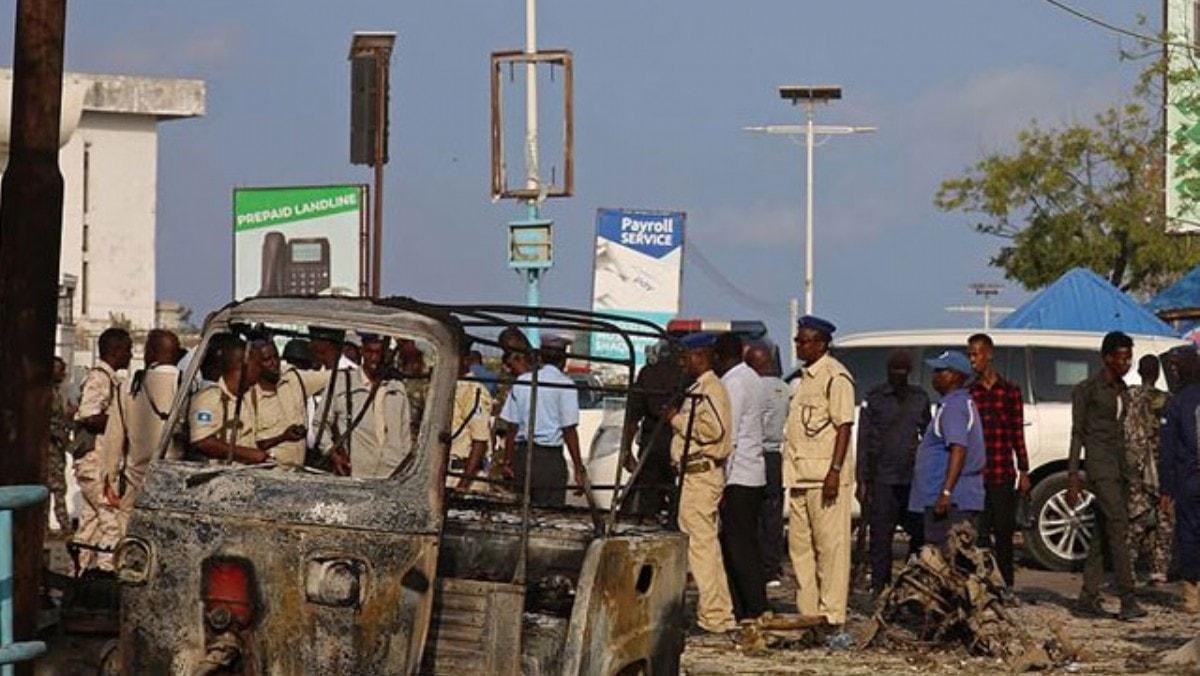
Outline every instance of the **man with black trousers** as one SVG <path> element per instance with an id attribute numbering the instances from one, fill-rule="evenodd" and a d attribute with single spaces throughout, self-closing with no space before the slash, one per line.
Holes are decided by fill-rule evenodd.
<path id="1" fill-rule="evenodd" d="M 866 508 L 869 527 L 869 557 L 871 565 L 871 592 L 879 594 L 891 582 L 893 541 L 897 525 L 901 525 L 908 534 L 910 555 L 919 551 L 923 543 L 923 528 L 918 517 L 908 510 L 916 451 L 931 419 L 930 400 L 924 389 L 909 383 L 913 357 L 906 350 L 897 350 L 889 356 L 887 363 L 887 380 L 869 390 L 860 414 L 858 479 L 859 501 Z"/>
<path id="2" fill-rule="evenodd" d="M 631 454 L 624 459 L 624 468 L 633 473 L 640 461 L 643 467 L 635 478 L 622 508 L 626 515 L 650 519 L 673 513 L 674 475 L 671 465 L 670 450 L 673 434 L 669 419 L 664 417 L 671 406 L 678 404 L 678 399 L 689 383 L 682 365 L 680 352 L 664 341 L 648 352 L 647 364 L 639 371 L 634 385 L 629 392 L 623 448 L 633 448 L 632 442 L 636 436 L 638 443 L 638 457 L 634 458 Z"/>
<path id="3" fill-rule="evenodd" d="M 1013 600 L 1011 589 L 1014 583 L 1013 548 L 1017 494 L 1027 496 L 1030 490 L 1029 465 L 1024 437 L 1023 396 L 1019 385 L 1004 378 L 996 371 L 994 364 L 994 343 L 988 334 L 979 333 L 968 338 L 968 356 L 976 377 L 969 390 L 979 412 L 987 450 L 984 474 L 985 504 L 980 520 L 980 537 L 993 551 L 1006 587 L 1004 594 L 1006 603 Z"/>
<path id="4" fill-rule="evenodd" d="M 725 467 L 726 482 L 720 509 L 720 541 L 736 619 L 740 621 L 756 619 L 766 611 L 766 576 L 759 536 L 766 481 L 766 470 L 763 455 L 763 392 L 759 375 L 743 361 L 743 343 L 736 334 L 726 333 L 718 337 L 714 348 L 717 368 L 731 404 L 733 450 Z"/>

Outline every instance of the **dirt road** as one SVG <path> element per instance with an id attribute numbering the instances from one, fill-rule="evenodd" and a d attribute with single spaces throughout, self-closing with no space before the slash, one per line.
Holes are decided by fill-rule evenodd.
<path id="1" fill-rule="evenodd" d="M 1081 660 L 1057 668 L 1050 673 L 1113 674 L 1136 673 L 1159 674 L 1194 674 L 1200 671 L 1165 667 L 1159 663 L 1160 655 L 1183 644 L 1200 633 L 1200 619 L 1184 615 L 1177 607 L 1179 591 L 1176 584 L 1153 588 L 1140 586 L 1137 594 L 1150 616 L 1135 622 L 1075 618 L 1069 608 L 1079 589 L 1080 575 L 1023 569 L 1017 571 L 1016 592 L 1022 603 L 1012 611 L 1023 627 L 1038 640 L 1051 638 L 1050 627 L 1058 627 L 1087 654 Z M 954 646 L 929 648 L 876 647 L 835 651 L 821 647 L 787 646 L 757 655 L 742 654 L 730 638 L 692 634 L 682 661 L 685 674 L 990 674 L 1008 669 L 999 660 L 970 657 L 965 650 Z M 857 638 L 869 629 L 870 599 L 866 593 L 852 594 L 852 614 L 847 630 Z M 787 580 L 783 588 L 771 591 L 771 603 L 776 612 L 795 612 L 792 580 Z M 1106 606 L 1115 613 L 1118 601 L 1110 596 Z"/>

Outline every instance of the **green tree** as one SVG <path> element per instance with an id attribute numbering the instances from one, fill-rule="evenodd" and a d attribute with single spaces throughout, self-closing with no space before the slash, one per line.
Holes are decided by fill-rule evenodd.
<path id="1" fill-rule="evenodd" d="M 1036 121 L 1018 134 L 1014 151 L 989 153 L 960 176 L 942 181 L 934 201 L 939 210 L 963 212 L 973 217 L 972 229 L 1005 240 L 990 262 L 1028 290 L 1045 286 L 1073 267 L 1087 267 L 1110 280 L 1115 286 L 1139 295 L 1151 294 L 1172 283 L 1178 276 L 1200 262 L 1200 247 L 1192 236 L 1168 234 L 1163 202 L 1163 152 L 1167 141 L 1160 111 L 1139 102 L 1155 100 L 1153 88 L 1167 70 L 1159 59 L 1140 78 L 1133 101 L 1107 109 L 1088 122 L 1047 129 Z M 1171 78 L 1197 77 L 1194 69 L 1190 74 L 1172 72 Z"/>

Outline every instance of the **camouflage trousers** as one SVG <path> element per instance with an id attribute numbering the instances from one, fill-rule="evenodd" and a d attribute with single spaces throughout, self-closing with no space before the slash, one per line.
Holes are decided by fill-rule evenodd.
<path id="1" fill-rule="evenodd" d="M 1158 506 L 1158 494 L 1155 488 L 1138 481 L 1129 483 L 1127 504 L 1128 518 L 1127 544 L 1135 570 L 1138 562 L 1147 563 L 1150 571 L 1153 575 L 1166 577 L 1171 561 L 1171 548 L 1173 540 L 1173 523 L 1169 516 L 1161 511 Z"/>
<path id="2" fill-rule="evenodd" d="M 67 482 L 66 477 L 66 452 L 64 448 L 51 442 L 47 456 L 45 484 L 51 493 L 53 504 L 53 511 L 60 531 L 69 533 L 72 529 L 66 503 Z"/>

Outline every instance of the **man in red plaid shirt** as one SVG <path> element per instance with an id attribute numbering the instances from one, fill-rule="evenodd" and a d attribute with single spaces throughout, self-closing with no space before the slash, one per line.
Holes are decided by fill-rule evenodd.
<path id="1" fill-rule="evenodd" d="M 980 333 L 968 338 L 968 356 L 977 375 L 969 390 L 981 417 L 987 455 L 983 475 L 985 487 L 985 506 L 980 521 L 981 539 L 992 539 L 992 547 L 1010 599 L 1014 579 L 1013 564 L 1013 539 L 1018 490 L 1023 497 L 1029 494 L 1031 484 L 1028 474 L 1029 466 L 1024 437 L 1023 398 L 1020 386 L 998 375 L 993 365 L 994 345 L 990 336 Z"/>

